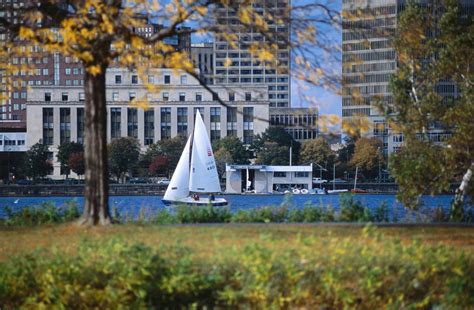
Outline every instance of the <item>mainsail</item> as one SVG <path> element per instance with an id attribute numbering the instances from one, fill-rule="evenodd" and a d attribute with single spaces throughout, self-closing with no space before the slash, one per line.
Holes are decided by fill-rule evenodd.
<path id="1" fill-rule="evenodd" d="M 177 166 L 166 191 L 163 199 L 168 200 L 174 200 L 186 198 L 189 194 L 189 160 L 192 134 L 188 139 L 182 154 L 178 162 Z"/>
<path id="2" fill-rule="evenodd" d="M 191 160 L 191 168 L 189 186 L 189 190 L 193 192 L 197 192 L 216 193 L 221 191 L 216 165 L 210 142 L 205 125 L 201 117 L 199 110 L 197 110 L 195 122 Z"/>

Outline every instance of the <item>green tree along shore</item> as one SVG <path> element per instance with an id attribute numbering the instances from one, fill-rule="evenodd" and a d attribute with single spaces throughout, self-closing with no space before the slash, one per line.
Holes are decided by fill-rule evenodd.
<path id="1" fill-rule="evenodd" d="M 390 158 L 390 168 L 400 188 L 398 197 L 406 206 L 414 208 L 418 206 L 420 196 L 425 193 L 437 194 L 446 190 L 453 181 L 459 184 L 453 204 L 451 214 L 454 220 L 461 220 L 465 215 L 465 196 L 471 197 L 471 204 L 474 200 L 474 184 L 472 175 L 474 171 L 474 92 L 473 88 L 474 74 L 474 21 L 471 14 L 466 14 L 460 7 L 460 3 L 455 0 L 445 0 L 442 5 L 434 0 L 428 8 L 411 2 L 406 8 L 397 23 L 397 32 L 394 39 L 395 46 L 398 57 L 398 69 L 392 80 L 391 85 L 395 99 L 392 105 L 381 106 L 394 129 L 404 134 L 404 145 L 401 151 Z M 457 97 L 446 97 L 439 91 L 441 85 L 448 81 L 455 84 Z M 441 141 L 430 139 L 430 133 L 435 129 L 446 133 Z"/>

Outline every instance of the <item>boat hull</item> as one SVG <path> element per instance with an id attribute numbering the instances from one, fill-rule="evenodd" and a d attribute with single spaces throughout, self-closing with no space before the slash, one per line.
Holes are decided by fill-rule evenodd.
<path id="1" fill-rule="evenodd" d="M 195 200 L 190 197 L 188 197 L 183 199 L 177 200 L 168 200 L 162 199 L 163 204 L 167 206 L 177 206 L 181 205 L 194 206 L 224 206 L 228 205 L 228 203 L 226 199 L 222 198 L 216 198 L 215 200 L 211 201 L 207 198 L 200 198 L 199 200 Z"/>
<path id="2" fill-rule="evenodd" d="M 346 193 L 349 191 L 346 189 L 341 189 L 339 190 L 328 190 L 328 194 L 335 194 Z"/>

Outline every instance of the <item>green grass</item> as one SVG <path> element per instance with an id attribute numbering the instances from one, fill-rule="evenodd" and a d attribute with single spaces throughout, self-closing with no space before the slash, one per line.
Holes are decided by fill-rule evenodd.
<path id="1" fill-rule="evenodd" d="M 0 299 L 6 308 L 43 306 L 47 308 L 55 306 L 78 309 L 94 307 L 103 308 L 135 307 L 166 308 L 208 306 L 228 307 L 238 305 L 245 308 L 357 308 L 364 309 L 387 308 L 469 308 L 474 302 L 474 228 L 413 226 L 378 228 L 348 225 L 268 224 L 176 225 L 166 226 L 127 224 L 104 228 L 79 228 L 70 224 L 33 227 L 0 228 Z"/>

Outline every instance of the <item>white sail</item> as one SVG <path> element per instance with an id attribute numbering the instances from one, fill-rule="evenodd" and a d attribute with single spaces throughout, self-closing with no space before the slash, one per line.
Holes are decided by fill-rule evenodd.
<path id="1" fill-rule="evenodd" d="M 188 139 L 184 149 L 170 182 L 163 198 L 163 199 L 168 200 L 175 200 L 185 198 L 189 195 L 189 161 L 190 149 L 192 134 Z"/>
<path id="2" fill-rule="evenodd" d="M 191 169 L 189 185 L 190 191 L 197 192 L 215 193 L 221 191 L 216 165 L 210 142 L 205 125 L 201 117 L 199 110 L 197 110 L 194 130 L 192 151 L 191 160 Z"/>

